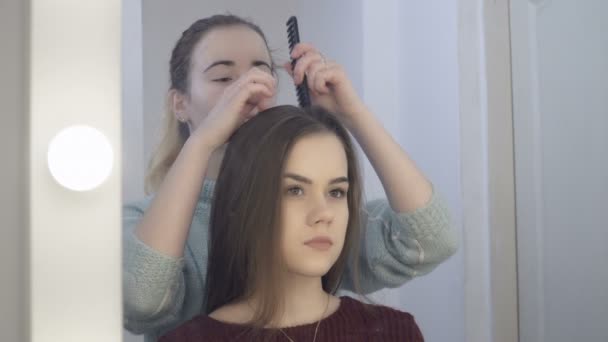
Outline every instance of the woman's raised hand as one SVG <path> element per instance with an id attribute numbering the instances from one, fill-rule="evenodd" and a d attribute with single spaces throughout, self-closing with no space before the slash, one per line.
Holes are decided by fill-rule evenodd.
<path id="1" fill-rule="evenodd" d="M 274 97 L 276 93 L 276 79 L 270 74 L 256 67 L 253 67 L 224 89 L 223 93 L 215 106 L 207 115 L 196 129 L 193 134 L 203 140 L 208 147 L 215 149 L 223 145 L 233 133 L 241 125 L 259 112 L 271 107 L 274 103 Z"/>
<path id="2" fill-rule="evenodd" d="M 342 66 L 335 62 L 327 60 L 324 57 L 313 45 L 306 43 L 298 43 L 291 52 L 291 58 L 298 59 L 293 70 L 289 61 L 283 65 L 293 79 L 296 84 L 300 84 L 306 75 L 311 98 L 313 104 L 319 105 L 336 114 L 343 120 L 343 123 L 348 124 L 352 116 L 364 108 L 364 104 L 358 95 Z"/>

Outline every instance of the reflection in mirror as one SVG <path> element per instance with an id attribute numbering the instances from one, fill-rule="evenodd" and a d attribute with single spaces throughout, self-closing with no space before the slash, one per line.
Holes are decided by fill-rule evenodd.
<path id="1" fill-rule="evenodd" d="M 403 102 L 398 91 L 413 83 L 397 84 L 407 69 L 399 64 L 404 48 L 395 42 L 400 34 L 399 13 L 395 13 L 386 32 L 378 28 L 385 8 L 373 8 L 358 2 L 337 19 L 332 4 L 264 1 L 268 6 L 254 6 L 245 1 L 230 9 L 206 3 L 180 9 L 161 1 L 124 3 L 124 35 L 124 149 L 123 268 L 124 326 L 130 333 L 143 334 L 146 341 L 156 341 L 160 336 L 179 337 L 185 322 L 200 316 L 212 321 L 261 322 L 273 328 L 312 324 L 293 334 L 322 334 L 320 318 L 335 312 L 353 314 L 364 305 L 341 296 L 353 292 L 372 295 L 369 299 L 415 316 L 427 338 L 442 336 L 429 318 L 437 315 L 410 280 L 430 272 L 457 251 L 456 230 L 443 194 L 457 194 L 457 178 L 436 182 L 433 175 L 415 164 L 406 143 L 428 140 L 428 134 L 413 128 L 402 130 L 406 119 L 419 120 L 399 114 L 413 104 Z M 282 253 L 281 243 L 269 244 L 263 251 L 281 256 L 283 263 L 295 262 L 290 272 L 300 276 L 281 280 L 298 285 L 298 292 L 290 292 L 294 286 L 282 285 L 285 316 L 258 316 L 269 312 L 259 291 L 271 289 L 257 286 L 259 275 L 247 268 L 227 272 L 218 262 L 225 261 L 223 244 L 212 239 L 218 231 L 229 235 L 222 241 L 245 248 L 263 248 L 266 239 L 244 238 L 247 231 L 266 226 L 270 229 L 286 229 L 281 234 L 294 231 L 291 242 L 331 233 L 330 241 L 307 241 L 303 256 Z M 361 166 L 349 154 L 343 140 L 297 138 L 297 129 L 304 129 L 304 124 L 278 131 L 267 121 L 252 134 L 244 130 L 269 117 L 274 122 L 301 112 L 295 107 L 274 107 L 285 104 L 296 104 L 294 84 L 302 81 L 305 72 L 314 103 L 328 111 L 351 133 Z M 311 43 L 295 46 L 296 67 L 291 70 L 285 23 L 293 13 L 298 16 L 302 41 Z M 274 140 L 295 129 L 282 139 L 293 139 L 281 154 L 264 154 L 263 136 Z M 448 282 L 434 281 L 430 287 L 457 286 L 458 264 L 438 275 Z M 342 190 L 350 196 L 359 185 L 373 199 L 347 205 L 339 195 Z M 250 262 L 254 270 L 262 266 L 265 254 L 233 250 L 244 254 L 233 263 Z M 282 220 L 266 222 L 241 218 L 269 212 L 271 203 L 286 197 L 273 211 Z M 291 171 L 289 198 L 283 191 L 280 169 Z M 341 248 L 339 226 L 351 240 L 358 228 L 366 232 Z M 455 81 L 446 96 L 453 104 L 451 115 L 457 115 Z M 355 331 L 360 327 L 327 325 L 325 334 L 344 329 Z M 351 183 L 347 192 L 342 183 L 327 184 L 328 179 L 343 177 Z M 351 170 L 356 165 L 362 167 L 362 184 Z M 227 144 L 241 135 L 249 138 L 240 145 Z M 320 264 L 297 264 L 312 255 Z M 236 155 L 224 169 L 219 166 L 230 153 Z M 457 71 L 453 65 L 446 73 L 453 81 Z M 209 225 L 218 221 L 236 232 Z M 294 299 L 305 292 L 309 301 L 302 303 Z M 447 331 L 462 329 L 462 324 L 455 321 Z M 455 300 L 452 310 L 463 311 L 459 300 Z M 416 323 L 410 320 L 411 333 L 418 334 Z M 271 169 L 275 177 L 255 171 Z M 432 150 L 417 150 L 419 155 L 436 153 Z M 401 290 L 375 292 L 405 285 Z M 456 188 L 443 190 L 442 182 Z M 421 277 L 419 284 L 433 281 Z M 442 168 L 428 164 L 426 169 Z M 232 210 L 243 208 L 238 216 Z M 208 259 L 217 254 L 220 261 Z M 129 333 L 124 338 L 136 341 Z M 351 246 L 361 246 L 356 253 Z"/>

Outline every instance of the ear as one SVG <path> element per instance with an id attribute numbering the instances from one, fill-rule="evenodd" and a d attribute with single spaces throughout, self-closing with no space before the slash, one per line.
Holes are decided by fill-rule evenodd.
<path id="1" fill-rule="evenodd" d="M 168 98 L 170 102 L 170 107 L 174 116 L 175 116 L 177 120 L 182 122 L 190 120 L 187 108 L 188 108 L 188 99 L 187 95 L 176 89 L 171 89 L 168 94 Z"/>

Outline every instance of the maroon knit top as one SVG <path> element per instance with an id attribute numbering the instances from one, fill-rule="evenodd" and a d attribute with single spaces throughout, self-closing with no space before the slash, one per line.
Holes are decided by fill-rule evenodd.
<path id="1" fill-rule="evenodd" d="M 316 341 L 356 342 L 361 341 L 369 342 L 373 341 L 392 342 L 415 342 L 424 341 L 420 330 L 411 314 L 383 306 L 366 304 L 347 296 L 342 296 L 339 309 L 321 321 L 318 331 Z M 262 329 L 256 331 L 266 334 L 265 337 L 272 336 L 269 340 L 252 334 L 251 328 L 245 325 L 221 322 L 204 315 L 199 315 L 160 338 L 158 342 L 231 341 L 249 341 L 258 340 L 282 342 L 289 341 L 285 335 L 276 329 Z M 317 322 L 309 324 L 285 328 L 281 329 L 295 342 L 312 342 Z"/>

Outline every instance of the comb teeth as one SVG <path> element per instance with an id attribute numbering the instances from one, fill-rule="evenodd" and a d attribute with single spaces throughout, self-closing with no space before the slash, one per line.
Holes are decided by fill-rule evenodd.
<path id="1" fill-rule="evenodd" d="M 295 16 L 293 16 L 288 19 L 287 24 L 288 44 L 289 42 L 290 53 L 291 53 L 295 45 L 300 42 L 297 20 Z M 307 79 L 308 78 L 304 77 L 303 81 L 300 85 L 296 86 L 296 93 L 298 101 L 300 107 L 310 107 L 311 102 L 307 85 Z M 293 58 L 291 63 L 293 68 L 295 66 L 296 60 Z"/>
<path id="2" fill-rule="evenodd" d="M 295 45 L 300 42 L 299 33 L 297 24 L 297 20 L 295 16 L 291 16 L 287 22 L 287 27 L 288 39 L 290 50 L 292 50 Z"/>
<path id="3" fill-rule="evenodd" d="M 303 86 L 304 85 L 300 85 L 296 87 L 296 90 L 298 101 L 302 108 L 310 105 L 310 100 L 307 87 Z M 306 82 L 306 80 L 303 81 Z"/>

